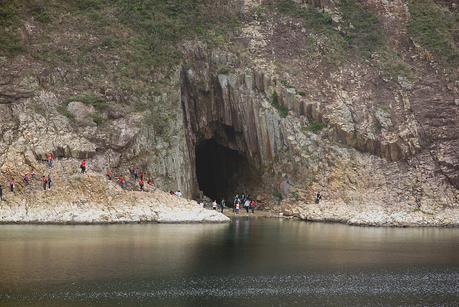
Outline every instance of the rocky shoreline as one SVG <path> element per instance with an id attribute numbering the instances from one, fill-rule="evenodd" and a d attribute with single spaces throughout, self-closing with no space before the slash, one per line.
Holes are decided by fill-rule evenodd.
<path id="1" fill-rule="evenodd" d="M 234 216 L 230 209 L 226 209 L 226 216 L 216 211 L 202 208 L 194 201 L 172 195 L 159 190 L 145 192 L 125 190 L 99 173 L 81 174 L 75 173 L 58 182 L 51 190 L 43 191 L 34 187 L 26 188 L 15 193 L 8 193 L 0 205 L 0 224 L 104 224 L 127 223 L 225 223 L 230 222 L 230 217 Z M 240 216 L 295 218 L 306 221 L 336 223 L 363 226 L 416 227 L 424 226 L 431 227 L 459 227 L 459 209 L 440 206 L 424 206 L 420 208 L 413 208 L 409 206 L 389 206 L 385 203 L 362 205 L 354 205 L 323 200 L 320 204 L 297 202 L 290 200 L 285 200 L 279 205 L 270 206 L 254 214 L 241 212 Z"/>
<path id="2" fill-rule="evenodd" d="M 225 223 L 231 221 L 227 217 L 217 212 L 199 207 L 196 202 L 174 196 L 159 190 L 148 192 L 125 191 L 112 182 L 108 182 L 103 176 L 96 174 L 72 176 L 67 185 L 60 185 L 48 191 L 32 191 L 15 195 L 9 195 L 0 205 L 0 223 L 5 224 L 102 224 L 125 223 Z"/>
<path id="3" fill-rule="evenodd" d="M 376 205 L 360 206 L 359 207 L 329 202 L 319 204 L 283 205 L 279 213 L 283 216 L 292 217 L 307 221 L 333 223 L 338 223 L 359 226 L 392 227 L 459 227 L 459 210 L 454 208 L 433 208 L 425 209 L 399 208 L 395 211 L 390 208 Z"/>

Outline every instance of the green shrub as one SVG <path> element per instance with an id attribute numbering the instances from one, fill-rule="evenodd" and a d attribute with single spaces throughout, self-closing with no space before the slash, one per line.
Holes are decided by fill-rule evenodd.
<path id="1" fill-rule="evenodd" d="M 408 30 L 410 35 L 415 41 L 441 59 L 452 64 L 457 64 L 459 61 L 459 49 L 456 44 L 454 38 L 454 32 L 457 36 L 457 24 L 459 21 L 459 15 L 453 16 L 453 14 L 446 9 L 442 8 L 432 0 L 410 0 L 408 3 L 410 14 L 410 19 L 408 23 Z"/>
<path id="2" fill-rule="evenodd" d="M 36 20 L 42 23 L 48 23 L 52 20 L 51 19 L 50 15 L 48 13 L 44 4 L 39 2 L 33 2 L 29 4 L 30 6 L 30 11 L 32 16 L 34 16 L 35 20 Z"/>
<path id="3" fill-rule="evenodd" d="M 100 113 L 92 113 L 91 116 L 92 120 L 98 125 L 96 126 L 100 126 L 104 124 L 106 120 Z"/>
<path id="4" fill-rule="evenodd" d="M 305 127 L 305 131 L 307 131 L 311 132 L 316 133 L 323 129 L 327 127 L 327 125 L 323 123 L 318 122 L 311 120 L 307 126 Z"/>
<path id="5" fill-rule="evenodd" d="M 271 104 L 275 107 L 281 117 L 284 118 L 288 115 L 288 108 L 283 105 L 280 103 L 278 95 L 276 91 L 274 90 L 272 94 L 271 100 Z"/>
<path id="6" fill-rule="evenodd" d="M 80 95 L 68 97 L 65 101 L 65 103 L 67 106 L 70 102 L 77 101 L 84 103 L 84 104 L 93 106 L 96 110 L 100 111 L 104 111 L 108 108 L 108 104 L 107 101 L 100 97 L 92 93 L 85 93 Z"/>

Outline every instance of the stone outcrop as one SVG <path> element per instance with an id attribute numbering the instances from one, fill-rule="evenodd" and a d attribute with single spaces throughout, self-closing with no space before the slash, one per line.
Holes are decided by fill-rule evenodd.
<path id="1" fill-rule="evenodd" d="M 15 194 L 5 193 L 5 200 L 0 203 L 0 223 L 45 223 L 68 224 L 113 223 L 145 223 L 149 222 L 166 223 L 220 223 L 229 222 L 228 218 L 216 211 L 204 209 L 195 202 L 157 190 L 148 192 L 127 191 L 100 175 L 93 173 L 87 175 L 75 174 L 67 177 L 64 181 L 58 179 L 54 181 L 52 189 L 43 192 L 35 182 Z"/>

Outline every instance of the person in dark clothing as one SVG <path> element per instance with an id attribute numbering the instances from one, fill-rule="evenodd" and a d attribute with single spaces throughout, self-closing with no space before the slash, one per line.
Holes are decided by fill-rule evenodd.
<path id="1" fill-rule="evenodd" d="M 42 177 L 43 190 L 46 191 L 48 183 L 48 180 L 46 176 L 44 174 Z"/>
<path id="2" fill-rule="evenodd" d="M 0 202 L 3 201 L 3 188 L 1 184 L 0 187 Z"/>
<path id="3" fill-rule="evenodd" d="M 25 186 L 29 185 L 29 178 L 28 174 L 27 174 L 23 176 L 23 181 Z"/>
<path id="4" fill-rule="evenodd" d="M 113 174 L 111 170 L 109 169 L 108 168 L 106 175 L 107 179 L 111 181 L 113 176 Z"/>
<path id="5" fill-rule="evenodd" d="M 320 201 L 322 197 L 320 192 L 319 191 L 316 195 L 315 203 L 318 204 L 319 204 Z"/>
<path id="6" fill-rule="evenodd" d="M 15 186 L 15 182 L 13 178 L 12 178 L 9 184 L 10 192 L 14 193 Z"/>
<path id="7" fill-rule="evenodd" d="M 224 211 L 225 205 L 225 201 L 223 198 L 220 203 L 220 208 L 222 214 Z"/>
<path id="8" fill-rule="evenodd" d="M 52 181 L 50 174 L 49 173 L 47 180 L 48 185 L 48 189 L 51 189 Z"/>

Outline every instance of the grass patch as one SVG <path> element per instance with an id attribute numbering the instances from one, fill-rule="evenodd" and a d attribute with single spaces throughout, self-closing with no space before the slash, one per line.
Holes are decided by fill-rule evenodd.
<path id="1" fill-rule="evenodd" d="M 280 202 L 284 199 L 283 198 L 282 193 L 277 190 L 275 190 L 272 192 L 272 196 L 275 201 Z"/>
<path id="2" fill-rule="evenodd" d="M 327 125 L 326 124 L 314 121 L 310 121 L 308 125 L 302 129 L 306 132 L 311 132 L 316 133 L 327 127 Z"/>
<path id="3" fill-rule="evenodd" d="M 70 102 L 77 101 L 81 102 L 87 105 L 93 106 L 96 110 L 101 112 L 106 110 L 108 108 L 108 104 L 106 100 L 92 93 L 85 93 L 80 95 L 68 97 L 65 101 L 65 106 L 67 106 Z"/>
<path id="4" fill-rule="evenodd" d="M 285 15 L 293 17 L 302 18 L 305 27 L 315 35 L 308 37 L 307 47 L 307 52 L 318 55 L 330 64 L 338 64 L 343 60 L 349 51 L 353 51 L 358 55 L 367 58 L 374 52 L 378 50 L 385 45 L 385 35 L 383 29 L 376 16 L 364 8 L 358 1 L 352 0 L 342 0 L 337 4 L 342 16 L 342 22 L 340 31 L 333 26 L 333 22 L 330 14 L 312 7 L 304 7 L 300 6 L 292 0 L 283 0 L 278 3 L 277 8 L 279 12 Z"/>
<path id="5" fill-rule="evenodd" d="M 103 125 L 106 121 L 106 119 L 99 113 L 91 113 L 91 117 L 94 122 L 95 122 L 97 126 L 99 126 Z"/>
<path id="6" fill-rule="evenodd" d="M 299 17 L 303 18 L 304 24 L 309 28 L 319 32 L 330 31 L 334 31 L 332 24 L 332 20 L 330 14 L 325 12 L 316 10 L 315 8 L 309 7 L 301 7 L 292 0 L 283 0 L 278 3 L 277 8 L 279 12 L 285 15 L 293 17 Z"/>
<path id="7" fill-rule="evenodd" d="M 408 5 L 411 17 L 408 23 L 408 27 L 409 35 L 418 43 L 423 47 L 442 60 L 452 64 L 459 64 L 459 49 L 456 44 L 453 36 L 458 34 L 457 22 L 459 22 L 459 14 L 454 15 L 446 9 L 441 7 L 431 0 L 409 0 Z"/>
<path id="8" fill-rule="evenodd" d="M 20 25 L 20 20 L 18 16 L 17 8 L 13 0 L 0 1 L 0 56 L 14 56 L 24 52 L 25 49 L 19 33 L 18 29 Z"/>
<path id="9" fill-rule="evenodd" d="M 390 50 L 386 50 L 380 54 L 378 63 L 383 75 L 386 79 L 393 80 L 397 80 L 399 76 L 405 77 L 409 79 L 413 79 L 413 74 L 412 67 L 405 62 L 403 60 L 399 55 L 394 52 Z"/>
<path id="10" fill-rule="evenodd" d="M 137 51 L 131 54 L 131 60 L 141 65 L 166 67 L 175 64 L 181 59 L 181 55 L 176 45 L 180 41 L 185 39 L 202 38 L 214 44 L 226 42 L 223 35 L 236 30 L 239 21 L 235 12 L 230 9 L 230 5 L 220 5 L 211 0 L 177 0 L 173 1 L 155 0 L 131 1 L 119 0 L 115 1 L 118 16 L 121 22 L 132 29 L 138 34 L 128 42 L 129 49 Z"/>
<path id="11" fill-rule="evenodd" d="M 271 97 L 271 105 L 275 107 L 281 117 L 284 118 L 288 115 L 288 108 L 281 104 L 279 98 L 278 93 L 274 90 Z"/>
<path id="12" fill-rule="evenodd" d="M 385 35 L 382 27 L 376 16 L 362 6 L 358 1 L 352 0 L 341 0 L 338 5 L 342 14 L 344 27 L 343 31 L 345 34 L 345 38 L 351 48 L 362 56 L 368 58 L 376 51 L 385 46 L 386 42 Z"/>
<path id="13" fill-rule="evenodd" d="M 57 109 L 58 112 L 68 118 L 69 120 L 73 121 L 75 120 L 75 116 L 70 112 L 67 109 L 67 105 L 64 104 L 64 105 L 59 106 Z"/>

